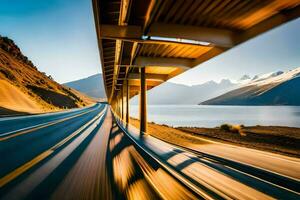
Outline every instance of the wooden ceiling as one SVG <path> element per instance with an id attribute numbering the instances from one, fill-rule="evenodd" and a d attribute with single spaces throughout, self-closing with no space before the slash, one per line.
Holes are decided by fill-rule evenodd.
<path id="1" fill-rule="evenodd" d="M 130 80 L 131 90 L 131 97 L 137 93 L 139 82 L 139 67 L 146 67 L 148 90 L 179 74 L 210 59 L 235 46 L 271 29 L 300 16 L 300 0 L 93 0 L 93 7 L 102 66 L 105 88 L 109 102 L 113 101 L 120 93 L 124 80 Z"/>

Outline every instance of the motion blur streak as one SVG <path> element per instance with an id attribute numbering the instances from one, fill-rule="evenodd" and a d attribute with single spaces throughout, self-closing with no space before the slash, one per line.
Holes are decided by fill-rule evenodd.
<path id="1" fill-rule="evenodd" d="M 29 132 L 1 141 L 0 150 L 1 155 L 0 166 L 0 199 L 145 199 L 279 199 L 299 199 L 299 180 L 295 178 L 290 178 L 277 173 L 223 158 L 182 147 L 175 146 L 148 135 L 141 135 L 134 127 L 126 125 L 115 116 L 107 105 L 99 103 L 91 107 L 53 114 L 22 117 L 7 118 L 0 121 L 0 129 L 2 133 L 16 133 L 21 130 L 30 130 Z M 12 124 L 23 121 L 23 126 L 17 125 L 14 131 L 11 126 L 4 128 L 3 123 Z M 37 129 L 29 127 L 38 126 L 46 123 L 51 123 L 51 125 Z M 204 147 L 212 144 L 204 142 Z M 53 124 L 57 119 L 62 121 Z"/>
<path id="2" fill-rule="evenodd" d="M 65 199 L 63 198 L 72 199 L 111 199 L 112 195 L 111 192 L 110 183 L 108 175 L 105 170 L 106 162 L 106 150 L 109 134 L 111 128 L 112 120 L 111 114 L 112 113 L 108 112 L 107 116 L 101 127 L 97 132 L 93 139 L 82 153 L 77 162 L 68 173 L 63 181 L 61 182 L 51 198 L 54 199 Z"/>

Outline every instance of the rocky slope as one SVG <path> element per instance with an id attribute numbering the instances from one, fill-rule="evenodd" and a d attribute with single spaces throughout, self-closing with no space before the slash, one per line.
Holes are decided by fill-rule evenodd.
<path id="1" fill-rule="evenodd" d="M 93 103 L 93 100 L 75 90 L 59 84 L 53 80 L 51 76 L 47 76 L 45 73 L 38 71 L 37 67 L 25 56 L 14 42 L 14 41 L 6 37 L 0 37 L 0 112 L 5 113 L 6 110 L 30 113 L 37 113 L 53 111 L 69 108 L 75 108 L 85 106 Z"/>

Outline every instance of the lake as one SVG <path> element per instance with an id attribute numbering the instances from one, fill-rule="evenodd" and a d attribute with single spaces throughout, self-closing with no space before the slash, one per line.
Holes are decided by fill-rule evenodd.
<path id="1" fill-rule="evenodd" d="M 212 127 L 218 126 L 224 123 L 251 125 L 272 125 L 281 126 L 300 127 L 300 106 L 218 106 L 196 105 L 148 105 L 148 121 L 154 122 L 160 124 L 164 124 L 177 127 L 178 126 Z M 131 105 L 130 112 L 132 117 L 138 118 L 138 105 Z"/>

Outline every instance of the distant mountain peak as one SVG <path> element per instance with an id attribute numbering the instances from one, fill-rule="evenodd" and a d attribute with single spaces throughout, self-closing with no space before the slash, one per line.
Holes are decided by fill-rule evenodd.
<path id="1" fill-rule="evenodd" d="M 105 98 L 106 96 L 103 83 L 103 78 L 101 73 L 99 73 L 88 77 L 77 80 L 71 82 L 65 83 L 63 84 L 69 87 L 73 88 L 83 93 L 95 98 Z"/>
<path id="2" fill-rule="evenodd" d="M 255 80 L 259 78 L 259 77 L 260 76 L 256 75 L 251 79 L 254 80 Z"/>
<path id="3" fill-rule="evenodd" d="M 252 78 L 250 76 L 245 74 L 246 75 L 244 75 L 238 80 L 242 81 L 249 80 Z"/>
<path id="4" fill-rule="evenodd" d="M 274 77 L 276 77 L 285 73 L 286 72 L 280 71 L 275 71 L 277 72 L 273 72 L 259 75 L 255 75 L 252 80 L 255 81 L 260 81 L 268 79 Z"/>
<path id="5" fill-rule="evenodd" d="M 219 84 L 233 84 L 231 80 L 229 79 L 222 79 Z"/>
<path id="6" fill-rule="evenodd" d="M 208 81 L 204 83 L 202 84 L 204 85 L 216 85 L 217 83 L 215 81 L 211 80 L 212 81 Z"/>
<path id="7" fill-rule="evenodd" d="M 269 76 L 274 77 L 280 75 L 284 73 L 283 71 L 276 71 L 278 72 L 274 72 Z"/>

